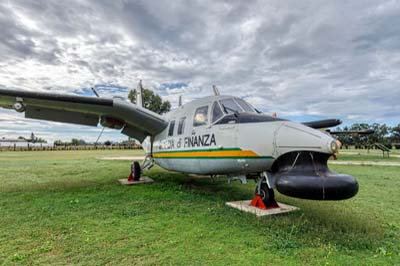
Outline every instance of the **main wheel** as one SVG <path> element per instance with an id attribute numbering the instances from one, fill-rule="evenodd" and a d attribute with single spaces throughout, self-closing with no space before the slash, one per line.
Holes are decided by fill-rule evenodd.
<path id="1" fill-rule="evenodd" d="M 139 162 L 135 161 L 133 164 L 133 178 L 135 181 L 139 181 L 141 176 L 141 168 Z"/>
<path id="2" fill-rule="evenodd" d="M 267 206 L 271 206 L 275 202 L 274 191 L 273 189 L 269 188 L 267 184 L 265 183 L 261 183 L 260 190 L 258 194 L 258 190 L 256 187 L 255 195 L 259 194 L 259 195 L 262 199 L 266 207 Z"/>

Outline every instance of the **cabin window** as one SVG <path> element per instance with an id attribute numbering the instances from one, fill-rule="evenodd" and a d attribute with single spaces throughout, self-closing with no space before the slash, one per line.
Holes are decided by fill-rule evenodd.
<path id="1" fill-rule="evenodd" d="M 213 123 L 223 116 L 223 113 L 218 103 L 216 102 L 214 102 L 212 110 L 212 123 Z"/>
<path id="2" fill-rule="evenodd" d="M 186 117 L 181 117 L 183 118 L 180 118 L 178 126 L 178 133 L 176 134 L 180 135 L 184 133 L 184 130 Z"/>
<path id="3" fill-rule="evenodd" d="M 168 132 L 168 136 L 172 136 L 174 131 L 175 121 L 176 120 L 172 120 L 170 123 Z"/>
<path id="4" fill-rule="evenodd" d="M 208 123 L 208 106 L 204 106 L 197 108 L 195 112 L 193 124 L 194 127 L 205 125 Z"/>
<path id="5" fill-rule="evenodd" d="M 242 110 L 241 108 L 233 99 L 229 98 L 230 99 L 225 99 L 220 101 L 222 107 L 225 113 L 226 112 L 228 114 L 234 113 L 238 112 L 238 113 L 242 112 Z"/>
<path id="6" fill-rule="evenodd" d="M 235 98 L 235 100 L 245 112 L 254 113 L 254 109 L 246 102 L 243 100 L 239 98 Z"/>

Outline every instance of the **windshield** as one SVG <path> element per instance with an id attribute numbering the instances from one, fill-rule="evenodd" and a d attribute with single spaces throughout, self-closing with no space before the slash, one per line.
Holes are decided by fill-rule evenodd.
<path id="1" fill-rule="evenodd" d="M 240 105 L 245 112 L 254 113 L 255 111 L 251 106 L 250 104 L 249 104 L 245 101 L 239 98 L 235 98 L 236 102 Z"/>
<path id="2" fill-rule="evenodd" d="M 255 111 L 248 103 L 243 100 L 239 98 L 230 98 L 228 99 L 220 100 L 220 103 L 223 108 L 224 113 L 229 114 L 236 113 L 240 113 L 245 112 L 254 113 Z"/>
<path id="3" fill-rule="evenodd" d="M 223 108 L 224 112 L 228 114 L 235 113 L 243 112 L 242 108 L 232 99 L 225 99 L 220 101 L 221 105 Z"/>

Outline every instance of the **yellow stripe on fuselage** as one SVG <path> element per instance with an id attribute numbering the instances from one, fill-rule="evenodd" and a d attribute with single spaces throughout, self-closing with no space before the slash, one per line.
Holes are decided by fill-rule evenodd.
<path id="1" fill-rule="evenodd" d="M 196 157 L 202 158 L 207 157 L 231 157 L 229 158 L 236 157 L 258 157 L 260 156 L 256 153 L 250 150 L 223 150 L 219 151 L 217 150 L 215 151 L 192 151 L 184 152 L 186 151 L 168 152 L 158 152 L 153 154 L 154 159 L 155 158 L 180 158 L 191 157 L 189 158 Z"/>

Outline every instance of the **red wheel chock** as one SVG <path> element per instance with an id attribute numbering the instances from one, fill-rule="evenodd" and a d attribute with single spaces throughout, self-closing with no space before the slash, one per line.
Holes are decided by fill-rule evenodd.
<path id="1" fill-rule="evenodd" d="M 135 181 L 133 177 L 133 173 L 131 170 L 131 172 L 128 178 L 127 177 L 128 182 L 135 182 Z"/>
<path id="2" fill-rule="evenodd" d="M 131 171 L 128 177 L 129 178 L 120 179 L 118 180 L 121 185 L 135 185 L 149 183 L 153 183 L 154 181 L 150 178 L 146 176 L 142 176 L 138 179 L 140 180 L 135 180 L 135 168 L 137 168 L 138 167 L 134 167 L 134 162 L 131 167 Z"/>
<path id="3" fill-rule="evenodd" d="M 274 201 L 271 205 L 272 206 L 265 206 L 265 205 L 260 195 L 256 194 L 252 200 L 250 204 L 251 206 L 262 209 L 266 210 L 268 209 L 279 208 L 279 206 L 275 200 Z"/>

